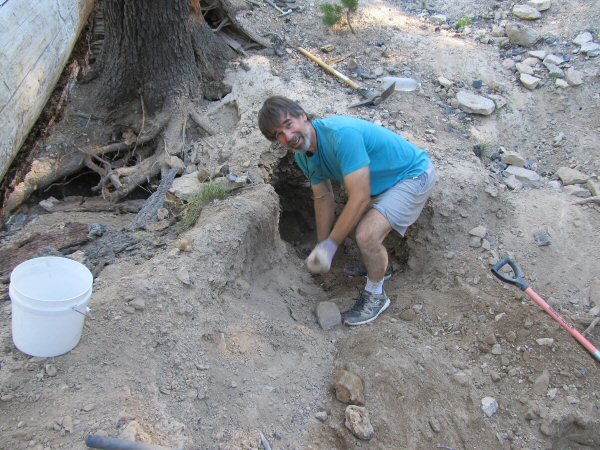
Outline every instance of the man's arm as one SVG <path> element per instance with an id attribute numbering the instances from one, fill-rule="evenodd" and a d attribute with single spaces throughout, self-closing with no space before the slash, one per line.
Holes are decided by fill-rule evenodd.
<path id="1" fill-rule="evenodd" d="M 317 242 L 321 242 L 329 237 L 333 224 L 335 212 L 335 203 L 331 183 L 329 180 L 325 180 L 317 184 L 312 186 L 313 197 L 317 232 Z"/>
<path id="2" fill-rule="evenodd" d="M 341 244 L 344 240 L 356 226 L 364 214 L 371 201 L 370 184 L 370 174 L 368 165 L 352 172 L 344 177 L 345 186 L 348 193 L 348 201 L 329 236 L 332 239 L 338 244 Z"/>

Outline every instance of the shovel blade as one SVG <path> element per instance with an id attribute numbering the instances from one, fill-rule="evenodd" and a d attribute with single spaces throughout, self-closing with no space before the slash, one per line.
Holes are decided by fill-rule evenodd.
<path id="1" fill-rule="evenodd" d="M 395 88 L 395 83 L 390 84 L 383 92 L 379 93 L 374 92 L 363 89 L 362 88 L 358 90 L 361 95 L 366 98 L 365 100 L 349 105 L 349 108 L 357 107 L 361 106 L 372 105 L 376 106 L 383 102 L 386 99 L 394 92 Z"/>

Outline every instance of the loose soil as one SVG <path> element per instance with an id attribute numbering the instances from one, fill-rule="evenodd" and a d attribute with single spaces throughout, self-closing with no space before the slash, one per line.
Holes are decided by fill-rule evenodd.
<path id="1" fill-rule="evenodd" d="M 575 197 L 547 186 L 511 191 L 498 179 L 486 154 L 503 149 L 518 152 L 549 180 L 559 167 L 570 166 L 596 178 L 600 172 L 599 60 L 572 53 L 572 38 L 600 23 L 600 12 L 593 2 L 574 0 L 554 3 L 533 26 L 545 37 L 534 49 L 570 56 L 572 65 L 584 73 L 584 85 L 560 90 L 549 77 L 537 90 L 527 91 L 501 63 L 509 56 L 518 57 L 522 48 L 500 48 L 477 40 L 477 30 L 491 30 L 495 10 L 510 13 L 511 3 L 493 0 L 428 2 L 432 13 L 446 14 L 450 23 L 473 15 L 465 33 L 437 26 L 423 14 L 421 1 L 362 0 L 353 23 L 356 35 L 343 26 L 330 31 L 320 21 L 319 1 L 300 3 L 304 10 L 281 18 L 267 5 L 242 12 L 240 22 L 273 39 L 276 49 L 252 50 L 232 63 L 226 79 L 233 91 L 223 100 L 201 106 L 222 132 L 190 141 L 187 146 L 213 174 L 226 163 L 234 174 L 248 173 L 254 182 L 223 200 L 205 206 L 195 227 L 182 233 L 176 223 L 159 231 L 127 231 L 133 212 L 45 212 L 32 201 L 13 216 L 2 236 L 2 247 L 20 244 L 35 234 L 59 233 L 68 224 L 105 224 L 107 232 L 61 252 L 84 251 L 88 265 L 97 273 L 91 299 L 92 319 L 87 319 L 79 345 L 67 354 L 49 359 L 26 356 L 15 348 L 11 338 L 11 307 L 5 284 L 2 293 L 0 339 L 0 449 L 84 449 L 87 434 L 100 434 L 184 449 L 257 449 L 261 432 L 274 449 L 381 449 L 600 448 L 600 366 L 572 337 L 518 289 L 493 278 L 489 267 L 507 254 L 520 264 L 531 286 L 579 329 L 589 326 L 590 286 L 600 272 L 599 206 L 574 204 Z M 392 235 L 386 242 L 396 271 L 384 287 L 392 300 L 391 308 L 371 325 L 321 330 L 314 315 L 319 301 L 331 300 L 343 311 L 352 305 L 365 280 L 345 278 L 342 268 L 358 262 L 358 251 L 350 240 L 341 247 L 330 274 L 311 276 L 302 263 L 314 240 L 309 188 L 283 150 L 262 138 L 255 119 L 264 98 L 275 93 L 292 97 L 314 116 L 350 114 L 384 124 L 429 151 L 438 171 L 439 184 L 421 217 L 404 239 Z M 324 58 L 351 53 L 358 66 L 387 75 L 414 77 L 421 85 L 416 93 L 397 92 L 378 107 L 348 109 L 359 95 L 296 52 L 299 45 Z M 355 438 L 344 425 L 345 405 L 336 400 L 330 386 L 335 371 L 344 368 L 364 379 L 366 404 L 376 436 L 369 443 Z M 451 108 L 437 81 L 440 75 L 471 91 L 473 82 L 482 81 L 481 93 L 502 94 L 508 104 L 490 117 L 470 115 Z M 68 113 L 52 136 L 56 145 L 66 133 L 81 133 L 90 123 L 68 119 Z M 470 229 L 484 225 L 489 249 L 470 246 Z M 500 407 L 488 418 L 479 406 L 484 397 L 493 397 Z M 551 245 L 539 246 L 533 235 L 541 230 L 551 236 Z M 549 386 L 534 390 L 534 384 L 547 370 Z M 179 251 L 177 239 L 192 242 L 190 251 Z M 349 74 L 349 57 L 335 67 Z M 374 90 L 381 86 L 374 80 L 358 80 Z M 327 43 L 336 47 L 330 55 L 318 50 Z M 598 327 L 587 336 L 600 345 Z M 537 344 L 540 338 L 554 339 L 550 347 Z M 314 417 L 320 411 L 328 412 L 324 423 Z"/>

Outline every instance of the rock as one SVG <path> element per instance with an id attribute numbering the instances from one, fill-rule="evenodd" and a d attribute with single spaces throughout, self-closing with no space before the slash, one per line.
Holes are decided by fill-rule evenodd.
<path id="1" fill-rule="evenodd" d="M 364 395 L 364 385 L 362 379 L 357 375 L 351 372 L 344 370 L 340 370 L 334 376 L 333 387 L 337 399 L 343 403 L 352 404 L 364 405 L 365 400 Z"/>
<path id="2" fill-rule="evenodd" d="M 591 304 L 595 307 L 600 307 L 600 278 L 594 278 L 590 284 L 589 297 L 590 304 Z"/>
<path id="3" fill-rule="evenodd" d="M 504 164 L 512 165 L 520 167 L 524 167 L 526 161 L 524 157 L 521 156 L 518 152 L 510 151 L 505 151 L 501 157 L 501 162 L 506 163 Z"/>
<path id="4" fill-rule="evenodd" d="M 548 234 L 547 232 L 543 231 L 536 231 L 533 236 L 535 243 L 539 246 L 547 246 L 551 244 L 551 238 Z"/>
<path id="5" fill-rule="evenodd" d="M 588 176 L 574 169 L 567 167 L 561 167 L 556 171 L 556 175 L 560 178 L 564 186 L 575 184 L 580 184 L 585 183 L 589 178 Z"/>
<path id="6" fill-rule="evenodd" d="M 470 378 L 469 374 L 463 371 L 459 371 L 454 374 L 453 377 L 456 382 L 461 385 L 464 386 L 468 385 L 470 382 L 471 376 Z"/>
<path id="7" fill-rule="evenodd" d="M 545 67 L 548 71 L 548 75 L 552 78 L 556 79 L 557 78 L 563 78 L 564 74 L 563 70 L 559 67 L 553 64 L 544 62 Z"/>
<path id="8" fill-rule="evenodd" d="M 487 229 L 485 226 L 481 225 L 474 228 L 472 228 L 469 232 L 470 235 L 480 237 L 478 238 L 483 238 L 485 237 L 487 233 Z"/>
<path id="9" fill-rule="evenodd" d="M 562 57 L 554 55 L 555 54 L 548 54 L 542 61 L 546 64 L 550 64 L 554 65 L 559 66 L 564 63 L 564 61 Z"/>
<path id="10" fill-rule="evenodd" d="M 340 311 L 338 307 L 335 303 L 329 301 L 325 301 L 319 303 L 316 310 L 317 319 L 319 324 L 323 330 L 328 330 L 342 323 L 341 319 L 341 315 Z"/>
<path id="11" fill-rule="evenodd" d="M 515 67 L 515 63 L 513 59 L 512 59 L 509 58 L 502 61 L 502 66 L 506 69 L 511 70 Z"/>
<path id="12" fill-rule="evenodd" d="M 533 390 L 536 394 L 541 395 L 546 394 L 549 384 L 550 380 L 550 375 L 548 370 L 544 370 L 542 374 L 535 379 L 533 386 Z"/>
<path id="13" fill-rule="evenodd" d="M 580 48 L 581 53 L 585 54 L 590 57 L 595 57 L 599 55 L 600 55 L 600 45 L 593 42 L 585 42 Z"/>
<path id="14" fill-rule="evenodd" d="M 141 311 L 145 309 L 145 301 L 143 298 L 139 298 L 139 297 L 130 302 L 129 305 L 129 306 L 133 307 L 136 311 Z"/>
<path id="15" fill-rule="evenodd" d="M 440 76 L 437 81 L 441 86 L 446 88 L 451 87 L 454 83 L 450 80 L 444 77 Z"/>
<path id="16" fill-rule="evenodd" d="M 548 10 L 551 6 L 551 0 L 529 0 L 526 4 L 534 8 L 538 11 L 544 11 Z"/>
<path id="17" fill-rule="evenodd" d="M 581 33 L 575 37 L 572 42 L 577 45 L 580 46 L 584 45 L 586 43 L 591 42 L 593 41 L 593 37 L 591 33 L 586 31 L 586 32 Z"/>
<path id="18" fill-rule="evenodd" d="M 526 5 L 515 5 L 512 10 L 513 15 L 519 18 L 526 20 L 536 20 L 541 17 L 541 13 L 537 9 L 532 6 Z"/>
<path id="19" fill-rule="evenodd" d="M 537 186 L 541 185 L 542 181 L 541 176 L 534 171 L 520 167 L 514 166 L 510 166 L 502 173 L 506 176 L 514 175 L 516 179 L 523 183 L 524 185 L 529 186 Z"/>
<path id="20" fill-rule="evenodd" d="M 429 424 L 431 429 L 434 433 L 438 433 L 442 431 L 441 425 L 439 421 L 436 417 L 430 417 L 428 421 Z"/>
<path id="21" fill-rule="evenodd" d="M 481 408 L 486 416 L 487 417 L 492 417 L 497 411 L 499 406 L 496 400 L 492 397 L 484 397 L 481 401 Z"/>
<path id="22" fill-rule="evenodd" d="M 345 409 L 345 425 L 352 433 L 356 437 L 363 440 L 371 440 L 374 436 L 374 431 L 369 418 L 369 414 L 366 408 L 360 406 L 350 405 Z"/>
<path id="23" fill-rule="evenodd" d="M 590 192 L 592 196 L 600 196 L 600 187 L 590 179 L 588 179 L 586 183 L 586 186 L 587 188 Z"/>
<path id="24" fill-rule="evenodd" d="M 45 371 L 48 376 L 51 377 L 55 377 L 57 374 L 57 370 L 55 366 L 51 364 L 47 364 L 45 367 Z"/>
<path id="25" fill-rule="evenodd" d="M 546 57 L 547 53 L 546 51 L 542 50 L 531 50 L 533 51 L 528 51 L 527 54 L 539 60 L 543 60 Z"/>
<path id="26" fill-rule="evenodd" d="M 541 79 L 534 76 L 528 74 L 522 73 L 519 77 L 520 82 L 524 85 L 523 86 L 530 90 L 534 90 L 539 84 L 541 81 Z"/>
<path id="27" fill-rule="evenodd" d="M 464 111 L 470 113 L 488 116 L 495 110 L 495 105 L 493 101 L 487 98 L 465 91 L 459 91 L 456 96 L 459 106 Z"/>
<path id="28" fill-rule="evenodd" d="M 207 169 L 203 167 L 198 169 L 196 173 L 198 181 L 201 183 L 207 182 L 210 178 L 211 176 L 211 172 Z"/>
<path id="29" fill-rule="evenodd" d="M 494 355 L 501 355 L 502 353 L 502 349 L 501 345 L 497 343 L 493 345 L 491 352 Z"/>
<path id="30" fill-rule="evenodd" d="M 494 101 L 496 109 L 499 109 L 503 107 L 507 104 L 507 100 L 503 97 L 500 95 L 492 94 L 488 94 L 488 97 L 493 101 Z"/>
<path id="31" fill-rule="evenodd" d="M 176 240 L 175 244 L 179 251 L 184 252 L 188 252 L 192 250 L 193 242 L 191 239 L 187 238 L 181 238 Z"/>
<path id="32" fill-rule="evenodd" d="M 566 74 L 566 80 L 569 85 L 574 86 L 579 86 L 583 84 L 583 76 L 582 72 L 578 71 L 571 67 L 567 69 Z"/>
<path id="33" fill-rule="evenodd" d="M 504 178 L 504 182 L 509 189 L 516 191 L 523 189 L 523 183 L 520 182 L 514 175 L 510 175 L 509 177 Z"/>
<path id="34" fill-rule="evenodd" d="M 506 31 L 509 41 L 514 44 L 526 47 L 535 44 L 540 38 L 540 33 L 534 29 L 518 23 L 513 22 L 509 22 L 506 26 Z"/>
<path id="35" fill-rule="evenodd" d="M 534 74 L 534 68 L 529 65 L 522 63 L 516 63 L 515 66 L 516 70 L 521 74 L 535 75 Z"/>
<path id="36" fill-rule="evenodd" d="M 554 339 L 552 338 L 539 338 L 537 339 L 536 340 L 537 344 L 541 346 L 546 346 L 551 347 L 554 343 Z"/>
<path id="37" fill-rule="evenodd" d="M 585 198 L 590 197 L 591 193 L 586 189 L 580 185 L 569 185 L 564 188 L 564 192 L 571 195 L 582 198 Z"/>
<path id="38" fill-rule="evenodd" d="M 482 244 L 482 239 L 476 236 L 471 236 L 469 240 L 469 246 L 473 248 L 480 248 Z"/>
<path id="39" fill-rule="evenodd" d="M 416 319 L 417 315 L 413 308 L 407 308 L 401 312 L 399 316 L 401 320 L 408 321 L 412 321 Z"/>
<path id="40" fill-rule="evenodd" d="M 552 424 L 551 420 L 548 419 L 541 422 L 540 427 L 540 431 L 544 436 L 551 437 L 554 435 L 554 428 Z"/>
<path id="41" fill-rule="evenodd" d="M 46 199 L 41 201 L 37 204 L 46 211 L 50 212 L 53 210 L 54 206 L 54 201 L 53 203 L 50 199 Z"/>
<path id="42" fill-rule="evenodd" d="M 69 416 L 64 416 L 61 423 L 62 427 L 63 428 L 65 432 L 72 433 L 73 431 L 73 419 Z"/>
<path id="43" fill-rule="evenodd" d="M 186 285 L 190 285 L 192 284 L 189 272 L 186 268 L 181 268 L 177 273 L 176 275 L 177 279 Z"/>
<path id="44" fill-rule="evenodd" d="M 315 414 L 315 418 L 322 422 L 324 422 L 328 419 L 328 415 L 327 412 L 323 411 L 321 411 Z"/>
<path id="45" fill-rule="evenodd" d="M 169 192 L 170 192 L 177 197 L 187 201 L 196 193 L 201 189 L 202 183 L 198 179 L 198 172 L 194 172 L 174 179 Z"/>

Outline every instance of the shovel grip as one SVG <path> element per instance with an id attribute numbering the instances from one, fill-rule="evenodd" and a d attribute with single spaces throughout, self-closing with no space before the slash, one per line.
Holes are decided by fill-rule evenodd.
<path id="1" fill-rule="evenodd" d="M 298 47 L 298 51 L 312 61 L 347 84 L 354 89 L 358 90 L 360 86 L 345 75 L 341 73 L 326 63 L 318 57 L 314 55 L 302 47 Z"/>
<path id="2" fill-rule="evenodd" d="M 491 269 L 492 273 L 500 280 L 502 281 L 519 287 L 520 289 L 525 290 L 530 286 L 525 282 L 523 273 L 519 266 L 508 257 L 504 257 Z M 514 276 L 510 277 L 506 275 L 501 274 L 500 270 L 507 265 L 513 270 Z"/>

